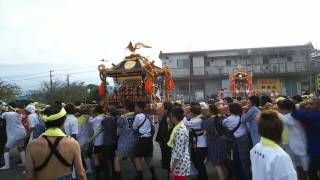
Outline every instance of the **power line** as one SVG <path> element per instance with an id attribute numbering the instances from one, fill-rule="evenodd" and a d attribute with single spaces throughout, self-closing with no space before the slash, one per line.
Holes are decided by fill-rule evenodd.
<path id="1" fill-rule="evenodd" d="M 10 79 L 10 81 L 23 81 L 30 80 L 39 79 L 47 77 L 49 77 L 53 78 L 53 76 L 64 76 L 71 75 L 80 74 L 84 74 L 92 72 L 97 72 L 95 71 L 87 71 L 77 72 L 65 74 L 57 74 L 53 75 L 53 71 L 51 71 L 51 75 L 47 76 L 49 75 L 41 76 L 33 77 L 29 78 L 17 79 Z"/>
<path id="2" fill-rule="evenodd" d="M 81 80 L 74 81 L 74 82 L 85 83 L 89 83 L 90 85 L 90 83 L 94 84 L 97 83 L 101 83 L 98 81 L 98 77 L 97 79 L 93 79 Z"/>
<path id="3" fill-rule="evenodd" d="M 91 67 L 86 66 L 86 67 L 72 68 L 67 69 L 55 70 L 56 71 L 63 71 L 76 70 L 86 69 L 90 68 L 91 70 Z M 92 68 L 95 67 L 97 66 L 92 66 Z"/>
<path id="4" fill-rule="evenodd" d="M 22 89 L 29 90 L 35 90 L 33 89 L 41 87 L 42 84 L 40 82 L 38 83 L 26 85 L 24 85 Z"/>
<path id="5" fill-rule="evenodd" d="M 10 76 L 6 76 L 0 77 L 1 78 L 13 78 L 18 77 L 31 76 L 35 75 L 44 74 L 48 72 L 42 72 L 40 73 L 27 74 L 21 75 Z"/>
<path id="6" fill-rule="evenodd" d="M 13 81 L 20 81 L 29 80 L 38 79 L 46 77 L 47 79 L 48 75 L 45 76 L 42 76 L 30 78 L 20 79 L 10 80 Z"/>
<path id="7" fill-rule="evenodd" d="M 70 73 L 68 74 L 80 74 L 94 72 L 99 72 L 96 70 L 92 70 L 90 71 L 84 71 L 80 72 Z"/>
<path id="8" fill-rule="evenodd" d="M 77 79 L 73 80 L 74 82 L 83 81 L 87 81 L 100 80 L 98 76 L 97 78 L 91 77 L 93 78 L 81 79 Z"/>
<path id="9" fill-rule="evenodd" d="M 43 74 L 47 74 L 47 72 L 40 72 L 38 73 L 24 74 L 9 76 L 4 76 L 0 77 L 1 78 L 9 79 L 13 78 L 17 78 L 22 77 L 31 76 Z M 53 71 L 62 71 L 77 70 L 92 69 L 93 67 L 93 65 L 91 69 L 91 67 L 84 67 L 74 68 L 55 70 Z M 67 74 L 62 74 L 65 75 Z"/>
<path id="10" fill-rule="evenodd" d="M 74 83 L 84 83 L 85 85 L 92 84 L 99 85 L 100 83 L 100 79 L 98 78 L 78 79 L 71 81 L 70 80 L 70 75 L 69 78 L 69 86 L 70 86 Z M 40 85 L 39 81 L 37 85 L 33 85 L 23 86 L 24 88 L 23 92 L 28 92 L 30 91 L 39 89 L 41 87 L 41 83 Z M 68 76 L 67 78 L 67 85 L 68 83 Z"/>
<path id="11" fill-rule="evenodd" d="M 56 76 L 64 76 L 68 75 L 81 74 L 93 72 L 99 72 L 96 70 L 89 70 L 91 71 L 86 71 L 76 72 L 64 74 L 56 74 Z"/>

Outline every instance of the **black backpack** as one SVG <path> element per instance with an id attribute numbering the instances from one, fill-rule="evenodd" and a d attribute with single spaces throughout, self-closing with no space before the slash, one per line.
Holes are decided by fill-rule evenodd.
<path id="1" fill-rule="evenodd" d="M 223 126 L 223 120 L 221 120 L 215 121 L 215 129 L 217 133 L 220 137 L 220 138 L 228 143 L 232 144 L 233 143 L 235 139 L 234 132 L 238 130 L 241 124 L 241 117 L 240 115 L 240 119 L 238 124 L 234 129 L 230 130 L 226 127 Z"/>

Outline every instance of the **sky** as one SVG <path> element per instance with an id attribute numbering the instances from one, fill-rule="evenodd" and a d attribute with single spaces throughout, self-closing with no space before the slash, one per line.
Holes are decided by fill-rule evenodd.
<path id="1" fill-rule="evenodd" d="M 0 78 L 20 85 L 25 90 L 36 89 L 40 81 L 47 80 L 49 70 L 55 70 L 58 78 L 65 79 L 63 75 L 58 76 L 58 72 L 64 74 L 88 71 L 85 73 L 71 74 L 71 81 L 85 79 L 89 82 L 98 82 L 99 78 L 95 71 L 103 58 L 110 61 L 106 64 L 119 63 L 128 53 L 125 49 L 129 41 L 142 42 L 153 47 L 152 49 L 141 50 L 141 53 L 160 64 L 158 57 L 160 50 L 164 52 L 242 48 L 306 44 L 311 41 L 315 48 L 320 48 L 320 0 L 190 0 L 134 0 L 29 0 L 0 0 Z M 40 74 L 21 78 L 2 78 L 7 76 L 26 75 L 34 73 Z M 47 77 L 31 79 L 33 77 L 46 76 Z"/>

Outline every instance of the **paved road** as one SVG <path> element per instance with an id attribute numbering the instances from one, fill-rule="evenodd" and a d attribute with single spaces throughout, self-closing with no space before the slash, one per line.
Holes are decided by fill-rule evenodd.
<path id="1" fill-rule="evenodd" d="M 12 159 L 12 167 L 10 170 L 6 171 L 0 171 L 0 180 L 18 180 L 25 179 L 22 177 L 24 177 L 22 173 L 24 169 L 20 167 L 16 167 L 13 163 L 14 159 Z M 162 170 L 161 167 L 160 163 L 161 157 L 160 149 L 158 143 L 154 142 L 154 159 L 157 177 L 158 177 L 158 180 L 167 180 L 166 177 L 167 179 L 166 171 Z M 123 160 L 121 163 L 123 180 L 129 180 L 133 179 L 136 173 L 135 174 L 134 168 L 132 164 L 129 160 Z M 151 179 L 151 177 L 147 167 L 146 166 L 144 162 L 143 161 L 143 165 L 144 179 Z M 208 167 L 209 178 L 210 180 L 214 180 L 216 178 L 215 177 L 212 171 L 212 168 Z M 88 179 L 93 180 L 93 175 L 88 175 Z M 16 153 L 18 157 L 18 155 L 16 152 L 15 155 Z"/>
<path id="2" fill-rule="evenodd" d="M 19 180 L 23 179 L 23 173 L 22 175 L 23 168 L 14 166 L 10 169 L 12 170 L 4 171 L 0 171 L 0 179 L 3 180 Z M 157 143 L 154 143 L 155 151 L 154 150 L 156 172 L 159 180 L 166 180 L 166 172 L 160 168 L 160 151 L 159 147 Z M 130 180 L 134 178 L 135 172 L 132 164 L 129 160 L 125 160 L 121 162 L 122 168 L 123 166 L 122 174 L 123 180 Z M 146 167 L 144 162 L 144 179 L 149 179 L 151 178 L 149 173 Z M 209 176 L 210 176 L 209 180 L 213 180 L 215 179 L 212 171 L 210 167 L 208 167 Z M 94 179 L 92 175 L 88 175 L 88 179 Z M 14 160 L 13 158 L 12 161 Z"/>
<path id="3" fill-rule="evenodd" d="M 24 169 L 20 167 L 15 166 L 14 163 L 15 159 L 11 159 L 13 166 L 11 169 L 12 170 L 4 171 L 0 171 L 0 179 L 3 180 L 19 180 L 23 179 L 23 175 L 22 173 Z M 121 164 L 123 168 L 122 175 L 124 180 L 129 180 L 134 178 L 135 172 L 132 163 L 128 160 L 123 160 L 121 163 Z M 160 155 L 160 150 L 157 144 L 155 142 L 155 153 L 154 151 L 155 159 L 155 165 L 157 172 L 156 172 L 159 178 L 159 180 L 165 180 L 165 171 L 160 168 L 160 158 L 159 153 Z M 147 170 L 146 166 L 144 166 L 144 175 L 145 179 L 149 179 L 151 178 L 148 171 Z M 88 175 L 89 179 L 93 179 L 92 175 Z"/>

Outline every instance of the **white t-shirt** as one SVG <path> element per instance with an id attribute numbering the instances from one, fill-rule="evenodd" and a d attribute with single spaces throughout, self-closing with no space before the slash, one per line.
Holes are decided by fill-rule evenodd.
<path id="1" fill-rule="evenodd" d="M 7 142 L 15 141 L 19 140 L 24 139 L 26 135 L 26 131 L 23 125 L 21 120 L 21 116 L 18 113 L 14 112 L 6 112 L 2 114 L 2 119 L 5 119 L 6 121 L 6 122 Z"/>
<path id="2" fill-rule="evenodd" d="M 39 122 L 40 124 L 38 116 L 36 113 L 31 113 L 33 114 L 29 114 L 27 118 L 29 126 L 29 128 L 34 128 Z M 29 140 L 30 142 L 33 138 L 33 130 L 30 134 L 30 138 Z"/>
<path id="3" fill-rule="evenodd" d="M 183 120 L 184 123 L 187 128 L 190 128 L 196 130 L 202 130 L 201 126 L 202 122 L 202 119 L 200 117 L 192 118 L 189 122 L 186 117 Z M 197 147 L 207 147 L 207 137 L 204 133 L 203 135 L 197 136 Z M 195 141 L 195 138 L 194 139 Z"/>
<path id="4" fill-rule="evenodd" d="M 105 118 L 104 115 L 99 115 L 95 117 L 90 117 L 88 121 L 91 125 L 93 129 L 95 135 L 96 134 L 100 131 L 101 127 L 102 129 L 101 123 L 104 119 Z M 94 141 L 94 145 L 97 146 L 99 146 L 103 144 L 103 138 L 104 134 L 103 132 L 101 133 L 97 136 L 96 137 Z"/>
<path id="5" fill-rule="evenodd" d="M 289 146 L 292 152 L 297 156 L 306 156 L 307 154 L 307 141 L 305 132 L 300 122 L 292 117 L 290 112 L 289 114 L 283 115 L 282 116 L 283 121 L 288 133 Z"/>
<path id="6" fill-rule="evenodd" d="M 275 148 L 263 145 L 264 144 L 258 143 L 253 148 L 250 152 L 250 157 L 252 165 L 252 176 L 253 176 L 252 180 L 297 180 L 297 175 L 293 165 L 292 161 L 289 156 L 283 149 L 279 147 Z"/>
<path id="7" fill-rule="evenodd" d="M 33 128 L 39 123 L 39 119 L 37 114 L 35 113 L 33 113 L 27 116 L 29 117 L 26 119 L 28 119 L 29 127 L 29 128 Z"/>
<path id="8" fill-rule="evenodd" d="M 133 123 L 133 129 L 137 130 L 139 126 L 141 126 L 139 130 L 139 133 L 142 134 L 141 137 L 151 137 L 151 123 L 148 117 L 144 116 L 146 115 L 142 113 L 140 113 L 135 116 L 135 119 Z M 142 126 L 142 122 L 143 123 L 145 119 L 147 120 L 145 122 Z"/>
<path id="9" fill-rule="evenodd" d="M 78 122 L 78 129 L 77 140 L 81 148 L 81 149 L 85 147 L 84 146 L 88 143 L 89 139 L 90 130 L 89 132 L 90 127 L 88 121 L 86 121 L 86 122 L 80 125 L 79 124 Z M 85 119 L 89 118 L 86 116 L 84 116 Z"/>
<path id="10" fill-rule="evenodd" d="M 64 128 L 65 134 L 71 136 L 73 134 L 77 135 L 78 133 L 78 125 L 77 118 L 73 115 L 67 115 L 64 125 Z"/>
<path id="11" fill-rule="evenodd" d="M 241 116 L 230 115 L 230 116 L 225 119 L 224 119 L 222 123 L 224 127 L 229 128 L 227 129 L 232 130 L 237 127 L 238 124 L 241 118 L 239 117 Z M 237 138 L 245 134 L 246 134 L 247 130 L 245 124 L 242 123 L 238 129 L 234 132 L 234 136 Z"/>

